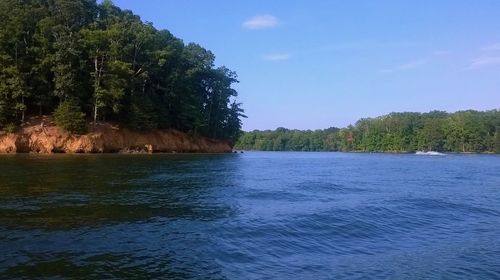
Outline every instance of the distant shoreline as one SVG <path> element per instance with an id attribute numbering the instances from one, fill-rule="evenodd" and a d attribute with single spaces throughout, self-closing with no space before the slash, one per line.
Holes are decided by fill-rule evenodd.
<path id="1" fill-rule="evenodd" d="M 366 154 L 406 154 L 411 155 L 416 153 L 416 151 L 411 152 L 411 151 L 406 152 L 396 151 L 320 151 L 305 151 L 283 150 L 242 150 L 238 149 L 238 151 L 249 152 L 284 152 L 307 153 L 343 153 Z M 439 152 L 446 155 L 455 155 L 453 154 L 462 155 L 468 155 L 466 154 L 475 155 L 500 155 L 500 153 L 490 152 Z"/>
<path id="2" fill-rule="evenodd" d="M 412 112 L 396 112 L 373 118 L 362 118 L 352 125 L 343 128 L 331 127 L 326 129 L 308 130 L 289 129 L 281 127 L 274 130 L 255 130 L 243 133 L 234 148 L 246 150 L 305 151 L 337 151 L 402 153 L 418 151 L 438 151 L 448 153 L 500 153 L 500 111 L 495 109 L 487 111 L 481 111 L 469 110 L 450 113 L 442 111 L 431 111 L 426 113 Z"/>

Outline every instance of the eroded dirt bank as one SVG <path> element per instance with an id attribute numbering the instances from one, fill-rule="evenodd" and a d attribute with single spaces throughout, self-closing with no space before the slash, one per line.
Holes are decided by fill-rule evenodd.
<path id="1" fill-rule="evenodd" d="M 46 154 L 53 153 L 134 153 L 179 152 L 222 153 L 231 152 L 232 148 L 227 141 L 218 140 L 202 137 L 191 137 L 184 133 L 174 130 L 135 131 L 125 128 L 114 127 L 110 124 L 99 124 L 89 133 L 82 135 L 71 134 L 56 126 L 48 118 L 29 121 L 20 131 L 13 133 L 0 133 L 0 153 L 42 153 Z"/>

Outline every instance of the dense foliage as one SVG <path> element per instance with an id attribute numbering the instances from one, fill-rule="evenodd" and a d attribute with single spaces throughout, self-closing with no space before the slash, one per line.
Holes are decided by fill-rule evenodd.
<path id="1" fill-rule="evenodd" d="M 55 123 L 60 127 L 68 131 L 75 133 L 80 133 L 85 131 L 85 114 L 81 112 L 77 102 L 71 99 L 69 99 L 62 102 L 55 111 L 53 115 Z"/>
<path id="2" fill-rule="evenodd" d="M 355 125 L 340 129 L 336 128 L 312 131 L 289 130 L 284 128 L 279 128 L 274 131 L 256 131 L 244 133 L 235 148 L 249 150 L 284 151 L 328 151 L 409 152 L 419 150 L 430 150 L 448 152 L 500 152 L 500 111 L 493 110 L 484 112 L 472 111 L 462 111 L 450 114 L 445 112 L 437 111 L 426 113 L 395 113 L 375 118 L 367 118 L 359 120 Z"/>
<path id="3" fill-rule="evenodd" d="M 235 73 L 224 67 L 214 67 L 215 57 L 211 52 L 194 43 L 185 44 L 166 30 L 157 30 L 149 23 L 143 23 L 140 18 L 129 11 L 118 9 L 111 1 L 106 0 L 99 4 L 94 0 L 1 0 L 0 8 L 0 130 L 23 123 L 27 115 L 50 114 L 64 102 L 71 99 L 73 109 L 78 110 L 77 115 L 85 114 L 95 123 L 101 121 L 115 121 L 138 129 L 173 128 L 196 135 L 203 135 L 217 138 L 236 139 L 240 134 L 242 110 L 236 100 L 237 93 L 231 86 L 238 81 Z"/>

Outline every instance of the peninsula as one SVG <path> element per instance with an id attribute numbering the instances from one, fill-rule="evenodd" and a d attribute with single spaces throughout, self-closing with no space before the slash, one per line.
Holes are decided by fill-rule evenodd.
<path id="1" fill-rule="evenodd" d="M 238 92 L 231 87 L 238 82 L 236 73 L 223 66 L 215 66 L 215 55 L 194 42 L 186 44 L 166 30 L 159 30 L 130 11 L 121 9 L 109 1 L 75 1 L 71 0 L 49 1 L 17 1 L 7 0 L 0 3 L 0 16 L 2 24 L 0 38 L 0 153 L 27 152 L 45 153 L 66 152 L 71 153 L 135 151 L 160 152 L 227 152 L 241 133 L 241 118 L 245 117 L 237 98 Z"/>

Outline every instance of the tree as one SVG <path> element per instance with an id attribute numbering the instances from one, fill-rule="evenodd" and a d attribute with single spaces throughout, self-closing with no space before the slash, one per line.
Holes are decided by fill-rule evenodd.
<path id="1" fill-rule="evenodd" d="M 8 123 L 16 123 L 19 121 L 24 121 L 26 108 L 25 102 L 26 94 L 26 88 L 20 72 L 18 70 L 16 66 L 13 65 L 0 69 L 0 90 L 0 126 L 5 125 Z"/>
<path id="2" fill-rule="evenodd" d="M 493 110 L 484 112 L 472 111 L 463 111 L 450 114 L 439 111 L 434 111 L 424 114 L 407 112 L 403 113 L 392 113 L 381 117 L 360 119 L 355 125 L 340 129 L 336 128 L 331 128 L 324 130 L 309 131 L 290 130 L 283 128 L 279 128 L 274 131 L 255 131 L 244 133 L 236 144 L 237 149 L 271 150 L 314 151 L 346 151 L 409 152 L 419 149 L 454 152 L 500 152 L 500 111 Z"/>
<path id="3" fill-rule="evenodd" d="M 62 128 L 70 132 L 75 133 L 81 133 L 86 130 L 85 115 L 81 110 L 80 107 L 76 101 L 72 99 L 67 99 L 60 104 L 53 114 L 54 116 L 55 123 Z"/>
<path id="4" fill-rule="evenodd" d="M 167 30 L 158 30 L 150 23 L 145 23 L 130 11 L 123 11 L 108 0 L 99 4 L 94 0 L 6 0 L 0 3 L 0 128 L 20 124 L 27 114 L 36 114 L 73 109 L 79 117 L 83 113 L 92 119 L 95 125 L 98 121 L 114 121 L 133 128 L 143 129 L 160 128 L 172 128 L 198 135 L 220 138 L 236 139 L 240 132 L 243 112 L 239 103 L 235 102 L 237 92 L 231 87 L 236 81 L 236 73 L 224 67 L 215 67 L 215 55 L 194 42 L 186 45 Z"/>

